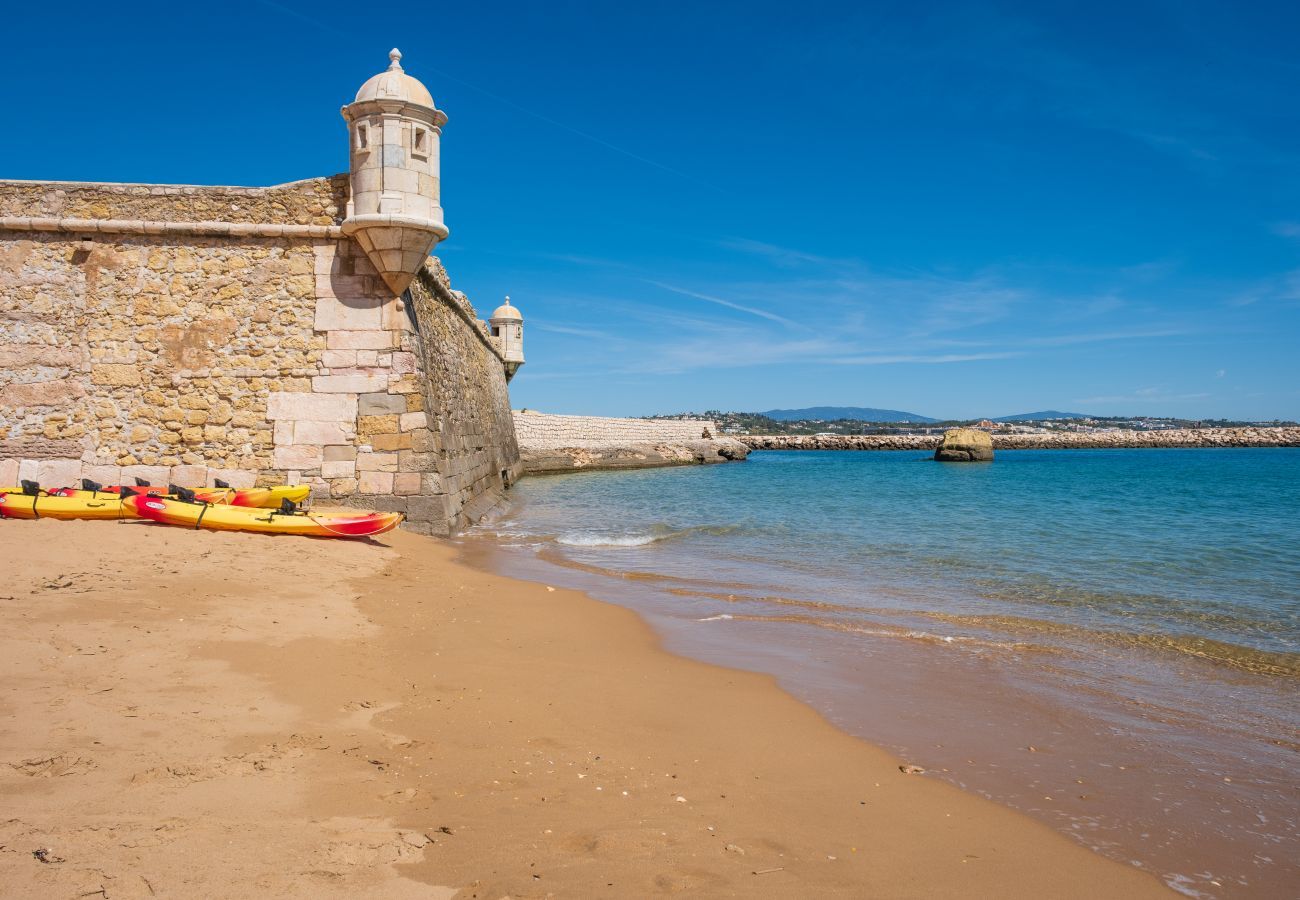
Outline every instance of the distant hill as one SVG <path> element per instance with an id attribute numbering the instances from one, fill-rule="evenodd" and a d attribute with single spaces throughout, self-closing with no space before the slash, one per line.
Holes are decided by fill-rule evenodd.
<path id="1" fill-rule="evenodd" d="M 925 423 L 934 422 L 938 420 L 905 411 L 855 407 L 813 407 L 800 409 L 770 410 L 759 414 L 778 421 L 818 420 L 829 421 L 845 419 L 869 422 L 912 422 Z"/>
<path id="2" fill-rule="evenodd" d="M 991 420 L 997 422 L 1012 422 L 1034 420 L 1061 419 L 1075 419 L 1094 418 L 1092 416 L 1085 414 L 1049 410 L 1005 416 Z"/>

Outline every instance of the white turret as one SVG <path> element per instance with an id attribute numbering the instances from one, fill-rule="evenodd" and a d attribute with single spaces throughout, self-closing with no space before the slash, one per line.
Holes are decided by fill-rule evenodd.
<path id="1" fill-rule="evenodd" d="M 513 376 L 516 370 L 524 364 L 523 341 L 523 319 L 518 309 L 512 306 L 507 295 L 503 304 L 494 311 L 489 320 L 492 334 L 497 337 L 505 359 L 508 378 Z"/>
<path id="2" fill-rule="evenodd" d="M 405 73 L 400 64 L 401 53 L 393 48 L 388 69 L 364 82 L 353 103 L 342 107 L 342 115 L 348 123 L 351 141 L 350 164 L 351 195 L 342 227 L 362 247 L 390 290 L 397 296 L 406 289 L 435 245 L 448 235 L 439 201 L 440 193 L 439 140 L 447 116 L 435 108 L 433 98 L 421 82 Z"/>

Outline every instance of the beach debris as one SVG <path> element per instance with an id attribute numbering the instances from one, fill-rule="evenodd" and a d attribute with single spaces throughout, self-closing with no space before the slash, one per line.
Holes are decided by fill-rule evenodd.
<path id="1" fill-rule="evenodd" d="M 924 774 L 926 770 L 920 766 L 912 764 L 899 765 L 899 769 L 903 774 L 912 775 L 917 775 Z"/>
<path id="2" fill-rule="evenodd" d="M 730 843 L 724 846 L 724 851 L 740 855 L 745 855 L 745 850 L 736 844 Z"/>
<path id="3" fill-rule="evenodd" d="M 783 871 L 785 867 L 774 867 L 760 870 L 754 870 L 752 874 L 757 876 L 760 875 L 764 875 L 773 873 Z"/>
<path id="4" fill-rule="evenodd" d="M 687 799 L 683 796 L 679 795 L 675 797 L 675 802 L 682 803 L 686 803 Z"/>
<path id="5" fill-rule="evenodd" d="M 33 851 L 32 855 L 35 859 L 44 864 L 56 864 L 66 862 L 65 858 L 58 856 L 54 853 L 53 848 L 45 847 Z"/>
<path id="6" fill-rule="evenodd" d="M 546 586 L 546 590 L 549 592 L 555 592 L 556 588 L 555 588 L 551 586 Z"/>
<path id="7" fill-rule="evenodd" d="M 444 825 L 438 828 L 438 832 L 443 834 L 450 835 L 454 835 L 454 831 L 449 827 Z"/>

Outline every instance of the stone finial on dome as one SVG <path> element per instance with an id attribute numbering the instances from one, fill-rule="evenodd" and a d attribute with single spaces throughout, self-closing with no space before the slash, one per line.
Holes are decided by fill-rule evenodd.
<path id="1" fill-rule="evenodd" d="M 390 62 L 389 71 L 403 71 L 400 62 L 402 55 L 398 48 L 393 48 L 389 53 Z"/>
<path id="2" fill-rule="evenodd" d="M 502 305 L 495 309 L 490 317 L 490 321 L 494 323 L 498 321 L 522 321 L 522 317 L 517 308 L 511 305 L 510 297 L 506 296 Z"/>

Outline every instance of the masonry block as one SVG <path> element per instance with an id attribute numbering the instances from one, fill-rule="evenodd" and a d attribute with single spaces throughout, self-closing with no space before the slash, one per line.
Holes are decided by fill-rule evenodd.
<path id="1" fill-rule="evenodd" d="M 316 302 L 314 325 L 316 331 L 350 330 L 355 331 L 380 330 L 382 326 L 382 301 L 370 298 L 346 300 L 331 296 L 319 296 Z"/>
<path id="2" fill-rule="evenodd" d="M 252 472 L 238 469 L 220 468 L 209 468 L 208 474 L 213 483 L 219 479 L 238 489 L 246 489 L 254 487 L 256 483 L 256 475 Z"/>
<path id="3" fill-rule="evenodd" d="M 358 472 L 374 471 L 397 472 L 398 458 L 396 453 L 359 453 L 356 462 Z"/>
<path id="4" fill-rule="evenodd" d="M 387 414 L 383 415 L 361 415 L 357 421 L 357 431 L 364 438 L 369 438 L 375 435 L 384 434 L 396 434 L 399 430 L 399 417 L 395 414 Z"/>
<path id="5" fill-rule="evenodd" d="M 407 408 L 405 400 L 402 396 L 384 393 L 363 394 L 360 398 L 358 411 L 361 416 L 368 416 L 405 413 Z"/>
<path id="6" fill-rule="evenodd" d="M 322 462 L 322 448 L 317 446 L 290 445 L 285 447 L 276 447 L 273 454 L 273 463 L 275 467 L 285 469 L 314 469 L 319 468 Z"/>
<path id="7" fill-rule="evenodd" d="M 417 494 L 421 492 L 422 484 L 422 479 L 420 473 L 401 473 L 394 476 L 394 493 L 401 495 L 406 495 Z"/>
<path id="8" fill-rule="evenodd" d="M 37 470 L 37 481 L 44 487 L 59 487 L 78 486 L 81 477 L 82 465 L 80 459 L 66 459 L 62 460 L 40 460 Z"/>
<path id="9" fill-rule="evenodd" d="M 357 397 L 341 394 L 321 394 L 306 392 L 272 392 L 268 397 L 267 418 L 272 421 L 284 419 L 345 422 L 354 420 L 357 415 Z"/>
<path id="10" fill-rule="evenodd" d="M 121 474 L 121 483 L 134 487 L 136 478 L 143 479 L 148 485 L 166 485 L 170 475 L 170 467 L 157 466 L 132 465 L 122 467 Z"/>
<path id="11" fill-rule="evenodd" d="M 343 350 L 387 350 L 392 348 L 394 340 L 393 332 L 378 329 L 360 331 L 340 330 L 330 331 L 327 335 L 327 348 Z"/>
<path id="12" fill-rule="evenodd" d="M 399 427 L 401 432 L 408 432 L 427 427 L 427 416 L 425 412 L 419 411 L 420 412 L 402 413 L 399 418 Z"/>
<path id="13" fill-rule="evenodd" d="M 355 476 L 356 472 L 356 464 L 354 460 L 340 460 L 336 461 L 324 460 L 321 466 L 321 473 L 322 477 L 327 479 L 340 478 L 351 478 Z"/>
<path id="14" fill-rule="evenodd" d="M 316 376 L 311 379 L 313 391 L 321 393 L 362 393 L 383 391 L 388 385 L 388 378 L 383 375 L 329 375 L 325 376 Z"/>
<path id="15" fill-rule="evenodd" d="M 353 350 L 326 349 L 322 354 L 321 361 L 322 365 L 328 368 L 350 368 L 358 365 L 358 351 Z M 362 351 L 373 353 L 376 351 Z"/>
<path id="16" fill-rule="evenodd" d="M 173 467 L 170 472 L 169 481 L 183 487 L 195 488 L 207 485 L 209 475 L 207 466 L 187 465 Z"/>
<path id="17" fill-rule="evenodd" d="M 394 474 L 390 472 L 376 471 L 363 471 L 359 473 L 358 490 L 364 494 L 391 494 L 393 489 Z"/>
<path id="18" fill-rule="evenodd" d="M 352 429 L 342 423 L 332 422 L 296 421 L 293 427 L 293 439 L 292 443 L 302 445 L 307 444 L 332 445 L 343 444 L 352 438 Z"/>

